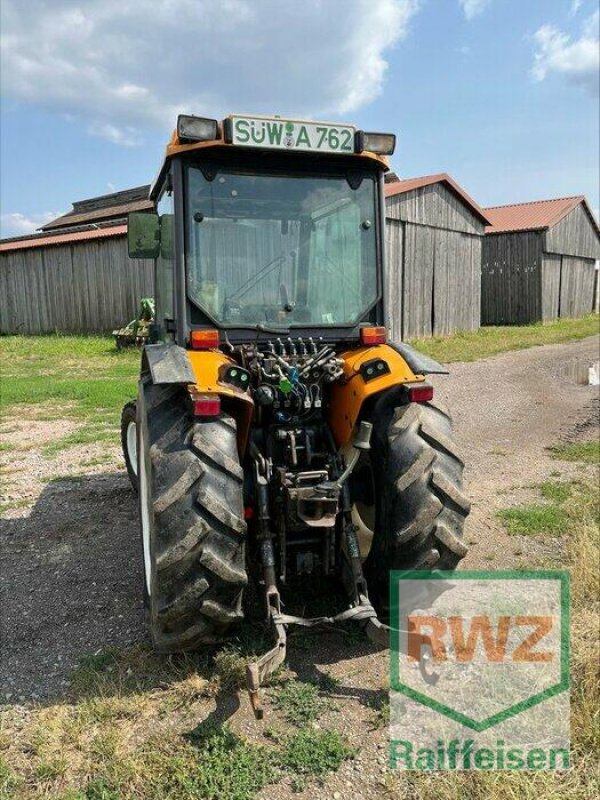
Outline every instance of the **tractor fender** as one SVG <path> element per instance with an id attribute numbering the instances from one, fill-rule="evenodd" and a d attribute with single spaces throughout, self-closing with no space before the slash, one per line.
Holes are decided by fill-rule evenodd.
<path id="1" fill-rule="evenodd" d="M 195 383 L 195 376 L 188 358 L 188 353 L 185 349 L 174 344 L 149 344 L 144 346 L 142 354 L 142 373 L 150 373 L 152 383 L 156 385 L 169 384 L 182 384 Z"/>
<path id="2" fill-rule="evenodd" d="M 340 381 L 332 386 L 328 411 L 328 421 L 337 445 L 341 448 L 350 442 L 364 403 L 369 398 L 405 383 L 412 383 L 424 381 L 423 374 L 412 369 L 407 360 L 395 347 L 386 344 L 355 349 L 341 353 L 339 357 L 343 360 L 344 374 Z M 371 367 L 370 362 L 374 365 L 373 378 L 366 372 Z M 378 368 L 380 361 L 385 363 L 380 375 Z"/>
<path id="3" fill-rule="evenodd" d="M 216 394 L 220 396 L 228 413 L 235 417 L 237 424 L 239 449 L 241 455 L 245 450 L 254 411 L 254 401 L 248 392 L 220 380 L 221 367 L 229 365 L 236 365 L 235 361 L 220 351 L 214 350 L 192 351 L 174 344 L 165 344 L 145 345 L 142 356 L 142 374 L 149 372 L 153 384 L 179 384 L 187 386 L 191 394 Z"/>
<path id="4" fill-rule="evenodd" d="M 389 346 L 402 356 L 410 368 L 417 374 L 425 375 L 430 374 L 449 374 L 449 370 L 444 366 L 428 356 L 419 352 L 406 343 L 394 343 L 390 342 Z"/>

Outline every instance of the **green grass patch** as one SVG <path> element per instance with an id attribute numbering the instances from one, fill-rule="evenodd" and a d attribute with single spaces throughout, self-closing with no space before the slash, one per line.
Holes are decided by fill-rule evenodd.
<path id="1" fill-rule="evenodd" d="M 574 462 L 578 462 L 586 464 L 600 464 L 600 441 L 596 440 L 592 441 L 560 444 L 548 448 L 551 453 L 552 457 L 563 461 Z"/>
<path id="2" fill-rule="evenodd" d="M 0 755 L 0 798 L 6 799 L 14 797 L 18 788 L 23 782 L 21 778 L 15 774 L 8 764 L 4 757 Z"/>
<path id="3" fill-rule="evenodd" d="M 251 800 L 259 790 L 268 784 L 276 781 L 278 777 L 276 753 L 266 746 L 252 745 L 225 727 L 209 726 L 202 724 L 188 736 L 191 742 L 198 747 L 199 756 L 196 770 L 185 778 L 186 790 L 193 789 L 193 795 L 202 798 L 231 798 L 231 800 Z"/>
<path id="4" fill-rule="evenodd" d="M 498 517 L 502 519 L 509 533 L 520 535 L 537 535 L 558 536 L 569 533 L 573 526 L 572 516 L 569 512 L 570 501 L 575 497 L 575 504 L 581 503 L 583 497 L 588 505 L 593 504 L 594 494 L 590 492 L 588 485 L 577 481 L 568 482 L 564 481 L 548 480 L 538 486 L 543 502 L 535 504 L 530 504 L 498 510 Z"/>
<path id="5" fill-rule="evenodd" d="M 483 327 L 477 331 L 457 333 L 446 337 L 437 337 L 413 340 L 409 343 L 420 351 L 444 363 L 461 361 L 466 362 L 474 361 L 505 352 L 529 348 L 534 346 L 561 343 L 578 340 L 600 333 L 600 317 L 595 313 L 579 319 L 562 319 L 546 323 L 539 323 L 523 326 L 495 326 Z"/>
<path id="6" fill-rule="evenodd" d="M 296 725 L 301 725 L 316 719 L 326 711 L 334 708 L 334 704 L 329 699 L 323 698 L 319 695 L 319 689 L 315 684 L 294 680 L 289 680 L 272 693 L 272 700 L 275 707 L 282 712 L 287 721 Z"/>
<path id="7" fill-rule="evenodd" d="M 540 504 L 500 510 L 499 516 L 503 521 L 509 533 L 517 535 L 541 535 L 556 536 L 566 533 L 567 518 L 563 511 L 555 506 Z"/>
<path id="8" fill-rule="evenodd" d="M 549 480 L 540 484 L 540 492 L 545 499 L 559 505 L 567 501 L 572 496 L 573 490 L 573 485 L 570 483 L 562 481 L 553 481 Z"/>
<path id="9" fill-rule="evenodd" d="M 140 353 L 136 350 L 117 351 L 111 338 L 88 336 L 13 336 L 0 338 L 0 352 L 2 388 L 0 399 L 0 413 L 3 417 L 30 414 L 36 419 L 70 418 L 82 423 L 78 430 L 46 446 L 43 453 L 50 458 L 66 448 L 98 441 L 117 444 L 119 439 L 119 423 L 122 406 L 135 395 Z M 10 449 L 10 445 L 3 443 L 5 449 Z"/>
<path id="10" fill-rule="evenodd" d="M 319 731 L 305 728 L 287 737 L 284 741 L 284 750 L 281 762 L 285 769 L 299 776 L 321 776 L 332 771 L 337 771 L 343 762 L 353 755 L 353 751 L 336 731 L 327 729 Z"/>

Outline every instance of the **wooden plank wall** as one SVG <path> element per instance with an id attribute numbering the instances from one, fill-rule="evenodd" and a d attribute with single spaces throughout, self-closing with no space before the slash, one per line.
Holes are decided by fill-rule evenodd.
<path id="1" fill-rule="evenodd" d="M 527 324 L 542 319 L 541 286 L 542 252 L 542 234 L 535 232 L 528 232 L 486 235 L 483 244 L 483 250 L 481 280 L 481 325 Z"/>
<path id="2" fill-rule="evenodd" d="M 561 283 L 559 316 L 564 317 L 575 318 L 583 316 L 592 312 L 594 305 L 595 262 L 590 259 L 576 258 L 567 256 L 563 256 L 561 260 Z"/>
<path id="3" fill-rule="evenodd" d="M 397 341 L 435 335 L 444 335 L 463 330 L 478 330 L 480 323 L 481 285 L 481 259 L 484 225 L 467 206 L 442 184 L 430 186 L 387 198 L 386 205 L 387 300 L 388 322 L 392 339 Z"/>
<path id="4" fill-rule="evenodd" d="M 390 337 L 392 341 L 398 342 L 402 341 L 403 271 L 404 243 L 404 223 L 398 220 L 390 219 L 386 221 L 386 256 L 388 267 L 386 271 L 386 288 L 388 325 L 390 330 Z"/>
<path id="5" fill-rule="evenodd" d="M 594 259 L 600 259 L 600 234 L 595 226 L 581 202 L 577 207 L 558 223 L 548 230 L 546 234 L 545 251 L 565 255 Z"/>
<path id="6" fill-rule="evenodd" d="M 126 237 L 116 237 L 41 248 L 18 250 L 0 254 L 0 333 L 30 333 L 31 334 L 54 332 L 74 333 L 79 332 L 92 333 L 109 331 L 124 324 L 134 317 L 141 297 L 153 295 L 153 261 L 128 259 Z"/>
<path id="7" fill-rule="evenodd" d="M 561 284 L 561 255 L 544 253 L 543 257 L 542 272 L 542 283 L 541 287 L 542 299 L 542 320 L 546 321 L 559 318 L 559 307 Z"/>

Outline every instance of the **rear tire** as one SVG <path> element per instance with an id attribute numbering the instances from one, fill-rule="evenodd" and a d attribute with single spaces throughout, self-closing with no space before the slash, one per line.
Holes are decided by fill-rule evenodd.
<path id="1" fill-rule="evenodd" d="M 372 438 L 371 463 L 376 486 L 375 528 L 372 546 L 364 566 L 371 598 L 385 616 L 389 609 L 389 571 L 394 570 L 454 570 L 467 551 L 463 538 L 464 522 L 470 510 L 470 503 L 462 489 L 464 464 L 453 440 L 451 418 L 441 405 L 414 403 L 380 409 L 374 416 L 374 434 Z"/>
<path id="2" fill-rule="evenodd" d="M 123 453 L 127 471 L 133 490 L 137 493 L 139 489 L 138 474 L 137 443 L 137 406 L 135 402 L 130 402 L 124 406 L 121 417 L 121 441 Z"/>
<path id="3" fill-rule="evenodd" d="M 194 649 L 203 644 L 221 642 L 231 624 L 242 617 L 242 595 L 247 582 L 245 566 L 245 544 L 246 524 L 243 517 L 243 472 L 238 459 L 236 421 L 227 415 L 200 421 L 190 415 L 186 401 L 186 391 L 177 386 L 155 386 L 141 381 L 140 385 L 138 439 L 142 541 L 144 551 L 145 599 L 150 630 L 155 648 L 163 653 Z"/>

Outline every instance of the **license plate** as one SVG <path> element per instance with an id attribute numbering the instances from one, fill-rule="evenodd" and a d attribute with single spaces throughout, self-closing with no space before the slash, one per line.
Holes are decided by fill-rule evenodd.
<path id="1" fill-rule="evenodd" d="M 347 154 L 355 152 L 355 129 L 351 126 L 306 121 L 271 118 L 231 116 L 231 139 L 233 144 L 238 146 L 299 151 L 311 151 Z"/>

